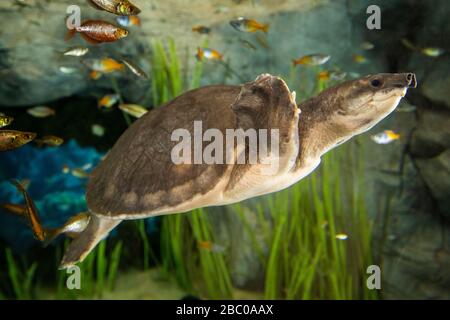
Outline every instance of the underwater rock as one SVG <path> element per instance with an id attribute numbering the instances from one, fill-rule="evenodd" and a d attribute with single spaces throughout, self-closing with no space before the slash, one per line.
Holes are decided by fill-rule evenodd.
<path id="1" fill-rule="evenodd" d="M 263 287 L 263 283 L 264 271 L 259 259 L 257 252 L 252 244 L 250 237 L 242 224 L 242 220 L 235 213 L 226 215 L 233 220 L 229 225 L 236 226 L 240 231 L 234 230 L 230 233 L 234 236 L 230 240 L 232 249 L 230 253 L 230 268 L 232 280 L 234 285 L 239 288 L 243 288 L 253 290 L 261 290 Z M 254 234 L 255 239 L 259 245 L 263 245 L 264 241 L 262 226 L 258 221 L 258 218 L 256 212 L 247 207 L 242 206 L 243 210 L 242 214 L 249 228 Z M 268 248 L 261 247 L 263 251 L 267 254 Z M 254 201 L 250 200 L 244 203 L 249 204 Z"/>
<path id="2" fill-rule="evenodd" d="M 1 32 L 0 43 L 0 105 L 7 107 L 36 105 L 42 104 L 88 90 L 85 95 L 89 95 L 99 87 L 112 88 L 111 75 L 96 82 L 89 79 L 89 71 L 80 62 L 80 58 L 64 56 L 60 54 L 70 46 L 86 44 L 78 37 L 70 42 L 65 42 L 64 37 L 67 31 L 65 23 L 66 10 L 70 4 L 62 0 L 57 0 L 44 3 L 37 1 L 31 1 L 23 6 L 19 6 L 13 1 L 4 1 L 0 3 L 0 28 Z M 139 39 L 143 36 L 139 34 L 132 34 L 124 42 L 104 45 L 90 48 L 89 56 L 98 57 L 111 56 L 118 59 L 122 56 L 132 56 L 137 61 L 148 52 L 145 45 Z M 121 85 L 125 92 L 130 91 L 140 97 L 151 90 L 149 83 L 136 82 L 129 74 L 124 73 L 116 76 L 124 81 Z M 115 17 L 96 10 L 89 6 L 87 1 L 75 3 L 81 8 L 82 19 L 97 18 L 111 20 Z M 75 72 L 67 74 L 60 71 L 60 67 L 74 68 Z M 139 94 L 132 89 L 136 87 L 141 90 Z"/>
<path id="3" fill-rule="evenodd" d="M 388 299 L 450 299 L 450 273 L 450 238 L 449 225 L 436 214 L 432 199 L 427 196 L 427 192 L 417 173 L 412 161 L 406 159 L 404 178 L 408 185 L 403 190 L 391 195 L 390 200 L 389 213 L 383 218 L 375 222 L 376 227 L 375 238 L 376 248 L 382 251 L 382 297 Z"/>
<path id="4" fill-rule="evenodd" d="M 437 0 L 432 2 L 424 2 L 420 4 L 423 10 L 423 22 L 420 29 L 415 36 L 414 42 L 417 46 L 424 47 L 435 47 L 440 48 L 446 51 L 442 56 L 436 57 L 430 57 L 416 52 L 412 53 L 412 57 L 407 66 L 416 73 L 420 85 L 418 87 L 421 93 L 430 100 L 450 109 L 450 96 L 448 90 L 450 87 L 450 58 L 448 55 L 450 48 L 450 44 L 447 37 L 450 33 L 450 25 L 448 22 L 449 9 L 447 0 Z"/>
<path id="5" fill-rule="evenodd" d="M 417 159 L 416 162 L 419 169 L 420 175 L 424 180 L 433 198 L 437 203 L 438 206 L 441 211 L 447 218 L 450 222 L 450 148 L 436 157 L 431 159 Z"/>
<path id="6" fill-rule="evenodd" d="M 383 205 L 380 199 L 384 199 L 390 194 L 394 193 L 401 187 L 402 181 L 402 176 L 401 169 L 405 154 L 405 147 L 409 142 L 409 138 L 416 126 L 415 114 L 411 112 L 406 113 L 394 112 L 371 130 L 361 137 L 361 142 L 364 146 L 365 154 L 365 158 L 371 160 L 366 163 L 367 168 L 365 179 L 367 188 L 366 193 L 366 204 L 372 217 L 376 217 L 378 213 L 383 209 Z M 385 145 L 378 145 L 370 139 L 371 135 L 390 129 L 400 134 L 400 139 L 389 144 Z M 403 99 L 399 106 L 400 107 L 409 105 L 407 99 Z"/>
<path id="7" fill-rule="evenodd" d="M 450 112 L 443 110 L 426 109 L 427 106 L 423 106 L 418 114 L 418 122 L 417 127 L 412 137 L 410 149 L 412 155 L 418 158 L 431 158 L 436 156 L 445 150 L 450 148 Z"/>
<path id="8" fill-rule="evenodd" d="M 414 111 L 406 113 L 395 113 L 393 117 L 385 120 L 380 126 L 389 126 L 401 133 L 400 145 L 393 143 L 380 151 L 377 147 L 368 148 L 366 158 L 370 160 L 370 167 L 368 171 L 367 194 L 369 209 L 375 220 L 374 240 L 376 251 L 382 253 L 376 259 L 382 262 L 382 297 L 389 299 L 448 299 L 450 295 L 450 251 L 450 234 L 448 200 L 450 192 L 449 177 L 449 158 L 448 151 L 450 147 L 449 114 L 446 109 L 449 105 L 449 63 L 446 55 L 434 58 L 406 48 L 400 44 L 400 38 L 405 37 L 419 47 L 438 47 L 449 50 L 446 36 L 450 31 L 448 20 L 448 1 L 424 2 L 413 4 L 422 8 L 414 15 L 404 7 L 411 6 L 411 2 L 399 0 L 388 12 L 383 11 L 383 29 L 390 30 L 386 25 L 396 13 L 408 15 L 402 24 L 406 28 L 403 33 L 384 33 L 386 46 L 397 52 L 395 60 L 389 63 L 396 68 L 415 71 L 418 81 L 418 91 L 408 95 L 407 100 L 418 108 Z M 406 151 L 405 157 L 401 157 L 402 151 Z M 423 21 L 422 25 L 416 22 Z M 406 126 L 409 130 L 403 131 Z"/>
<path id="9" fill-rule="evenodd" d="M 450 58 L 444 57 L 436 62 L 434 67 L 428 74 L 424 80 L 422 86 L 422 94 L 432 101 L 440 103 L 444 106 L 450 110 L 450 96 L 449 92 L 450 84 Z"/>

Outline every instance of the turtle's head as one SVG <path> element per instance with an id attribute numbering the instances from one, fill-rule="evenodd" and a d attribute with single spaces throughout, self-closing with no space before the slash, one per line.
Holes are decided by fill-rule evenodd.
<path id="1" fill-rule="evenodd" d="M 301 110 L 299 129 L 302 142 L 313 154 L 320 155 L 353 137 L 370 129 L 393 111 L 406 93 L 407 89 L 416 87 L 416 76 L 412 73 L 390 74 L 385 73 L 381 74 L 370 75 L 354 80 L 348 81 L 326 90 L 317 96 L 304 102 L 299 106 Z"/>
<path id="2" fill-rule="evenodd" d="M 382 74 L 369 75 L 362 78 L 346 82 L 324 92 L 325 96 L 329 98 L 330 105 L 327 106 L 332 114 L 332 120 L 340 128 L 352 136 L 367 131 L 392 112 L 400 102 L 401 98 L 405 96 L 407 89 L 416 87 L 416 76 L 412 73 L 402 73 L 398 74 L 380 73 Z"/>

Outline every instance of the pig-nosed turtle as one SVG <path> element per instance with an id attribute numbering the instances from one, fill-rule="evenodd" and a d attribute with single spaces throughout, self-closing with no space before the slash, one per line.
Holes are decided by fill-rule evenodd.
<path id="1" fill-rule="evenodd" d="M 376 74 L 345 82 L 329 89 L 297 106 L 294 95 L 282 79 L 267 74 L 259 76 L 255 81 L 238 86 L 217 85 L 205 87 L 187 92 L 168 103 L 147 113 L 128 128 L 103 160 L 93 172 L 88 183 L 86 196 L 90 217 L 86 228 L 70 244 L 60 266 L 64 268 L 83 260 L 99 241 L 124 219 L 137 219 L 166 214 L 184 212 L 201 207 L 229 204 L 256 196 L 281 190 L 302 179 L 317 167 L 323 154 L 354 136 L 368 130 L 392 112 L 410 87 L 416 87 L 416 76 L 411 73 L 397 74 Z M 182 127 L 192 134 L 194 121 L 202 121 L 203 132 L 213 127 L 224 134 L 226 129 L 279 129 L 278 166 L 276 172 L 263 173 L 264 163 L 226 164 L 175 164 L 171 157 L 172 149 L 178 142 L 171 139 L 173 131 Z M 243 149 L 234 148 L 232 156 L 236 157 L 238 152 L 248 152 L 248 145 Z"/>

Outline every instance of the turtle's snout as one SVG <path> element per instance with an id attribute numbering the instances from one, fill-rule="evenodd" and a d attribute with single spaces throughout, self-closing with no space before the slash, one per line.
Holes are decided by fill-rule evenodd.
<path id="1" fill-rule="evenodd" d="M 394 74 L 384 74 L 384 77 L 376 77 L 371 80 L 371 85 L 376 88 L 380 87 L 380 88 L 384 87 L 397 88 L 416 88 L 417 84 L 416 75 L 413 73 L 396 73 Z"/>
<path id="2" fill-rule="evenodd" d="M 405 75 L 406 80 L 407 84 L 407 87 L 410 88 L 416 88 L 417 84 L 417 82 L 416 77 L 414 73 L 408 73 L 406 74 Z"/>

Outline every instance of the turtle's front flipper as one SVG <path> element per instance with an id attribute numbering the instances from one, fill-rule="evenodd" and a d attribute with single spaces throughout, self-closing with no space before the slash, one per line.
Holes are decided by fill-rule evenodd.
<path id="1" fill-rule="evenodd" d="M 100 218 L 91 214 L 88 226 L 86 228 L 79 236 L 72 241 L 67 249 L 60 265 L 60 269 L 64 269 L 84 260 L 84 259 L 95 247 L 99 242 L 109 234 L 109 232 L 119 224 L 122 220 L 116 220 L 104 218 Z"/>

